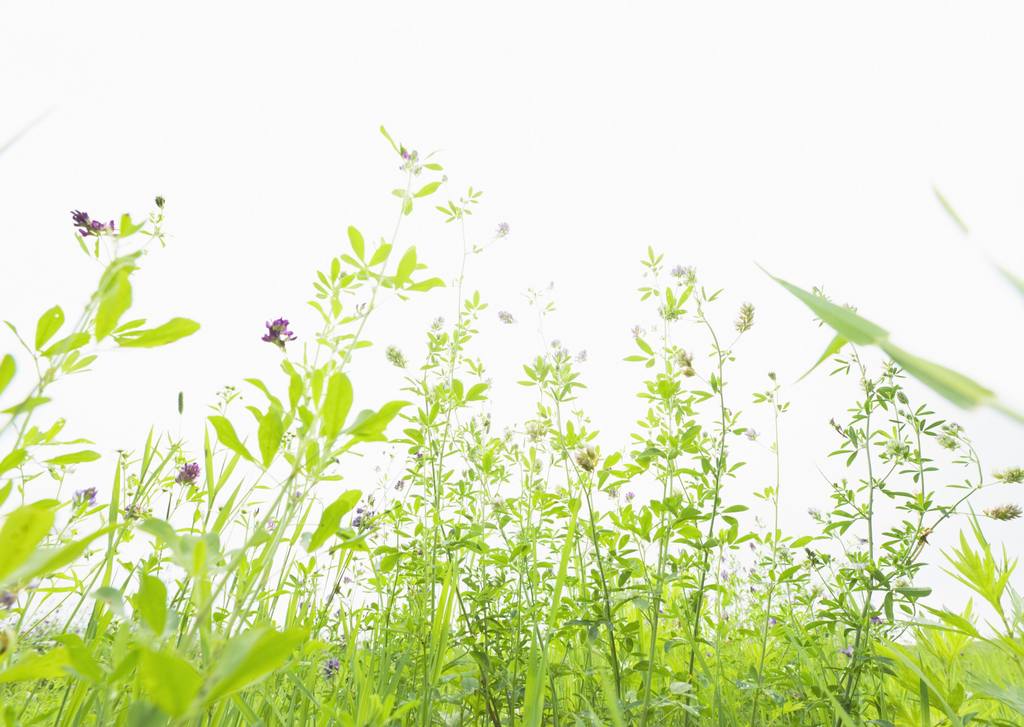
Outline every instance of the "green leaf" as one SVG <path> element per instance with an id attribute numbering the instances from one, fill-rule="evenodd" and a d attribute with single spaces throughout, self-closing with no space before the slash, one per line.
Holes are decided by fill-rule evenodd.
<path id="1" fill-rule="evenodd" d="M 969 234 L 969 229 L 965 223 L 942 193 L 940 192 L 938 188 L 933 186 L 933 191 L 937 199 L 944 210 L 957 226 L 962 233 L 966 235 Z"/>
<path id="2" fill-rule="evenodd" d="M 391 252 L 392 246 L 387 243 L 382 243 L 375 251 L 369 263 L 370 266 L 374 266 L 384 262 L 387 260 Z"/>
<path id="3" fill-rule="evenodd" d="M 955 371 L 913 355 L 890 343 L 884 343 L 881 347 L 892 360 L 907 372 L 956 405 L 968 409 L 979 405 L 991 403 L 996 397 L 993 392 L 969 378 Z"/>
<path id="4" fill-rule="evenodd" d="M 142 651 L 139 666 L 139 671 L 143 687 L 149 697 L 159 708 L 172 717 L 180 717 L 184 716 L 196 697 L 202 684 L 202 677 L 191 664 L 176 654 L 169 652 L 159 652 L 146 649 Z"/>
<path id="5" fill-rule="evenodd" d="M 22 506 L 8 514 L 0 531 L 0 583 L 23 564 L 48 534 L 54 523 L 55 514 L 50 500 Z"/>
<path id="6" fill-rule="evenodd" d="M 786 281 L 769 274 L 772 278 L 811 309 L 815 315 L 846 339 L 858 345 L 866 345 L 879 344 L 888 338 L 888 331 L 865 319 L 849 309 L 832 303 L 821 296 L 810 293 Z"/>
<path id="7" fill-rule="evenodd" d="M 411 291 L 422 292 L 438 287 L 445 287 L 445 283 L 441 278 L 434 277 L 409 285 L 407 289 Z"/>
<path id="8" fill-rule="evenodd" d="M 77 349 L 89 343 L 90 339 L 90 335 L 85 332 L 76 332 L 60 340 L 41 353 L 45 357 L 51 357 L 65 354 Z"/>
<path id="9" fill-rule="evenodd" d="M 227 418 L 217 415 L 208 417 L 216 432 L 220 442 L 249 461 L 254 461 L 252 456 L 239 439 L 231 422 Z"/>
<path id="10" fill-rule="evenodd" d="M 125 238 L 131 236 L 143 228 L 145 222 L 133 223 L 128 213 L 123 213 L 120 219 L 118 237 Z"/>
<path id="11" fill-rule="evenodd" d="M 21 465 L 27 458 L 27 451 L 23 449 L 16 449 L 7 454 L 0 462 L 0 475 Z"/>
<path id="12" fill-rule="evenodd" d="M 115 530 L 117 526 L 108 526 L 92 533 L 79 540 L 61 546 L 37 548 L 25 562 L 12 576 L 19 581 L 26 581 L 36 578 L 41 578 L 66 567 L 81 557 L 93 541 L 107 535 Z"/>
<path id="13" fill-rule="evenodd" d="M 122 269 L 115 277 L 109 288 L 102 296 L 98 308 L 95 324 L 95 336 L 97 341 L 102 340 L 114 330 L 123 314 L 128 310 L 132 302 L 132 289 L 129 281 L 130 269 Z"/>
<path id="14" fill-rule="evenodd" d="M 347 232 L 351 247 L 353 251 L 360 260 L 364 260 L 365 250 L 365 243 L 362 234 L 353 226 L 349 226 Z"/>
<path id="15" fill-rule="evenodd" d="M 0 395 L 2 393 L 13 378 L 16 370 L 15 360 L 12 355 L 6 354 L 0 362 Z"/>
<path id="16" fill-rule="evenodd" d="M 150 329 L 129 331 L 115 336 L 118 345 L 124 347 L 150 348 L 166 345 L 191 335 L 198 331 L 200 326 L 197 322 L 184 318 L 175 318 L 156 328 Z"/>
<path id="17" fill-rule="evenodd" d="M 59 679 L 69 676 L 68 668 L 72 662 L 66 646 L 59 646 L 43 654 L 32 654 L 25 657 L 9 668 L 0 673 L 0 683 L 6 683 L 20 681 L 34 681 L 42 679 Z"/>
<path id="18" fill-rule="evenodd" d="M 16 405 L 4 410 L 0 413 L 14 415 L 25 413 L 50 401 L 50 397 L 29 397 Z"/>
<path id="19" fill-rule="evenodd" d="M 140 578 L 140 587 L 136 597 L 136 607 L 144 624 L 158 636 L 164 632 L 167 621 L 167 591 L 166 586 L 160 578 L 144 573 Z"/>
<path id="20" fill-rule="evenodd" d="M 42 346 L 53 337 L 63 324 L 65 319 L 63 310 L 59 306 L 55 306 L 42 314 L 37 323 L 35 338 L 35 348 L 40 351 Z"/>
<path id="21" fill-rule="evenodd" d="M 823 353 L 815 363 L 797 381 L 801 381 L 809 375 L 822 363 L 834 355 L 838 353 L 847 342 L 843 337 L 837 334 L 830 342 Z"/>
<path id="22" fill-rule="evenodd" d="M 353 508 L 359 500 L 362 493 L 358 490 L 349 490 L 325 508 L 317 528 L 313 533 L 306 550 L 312 552 L 320 548 L 330 537 L 336 533 L 340 526 L 341 518 Z"/>
<path id="23" fill-rule="evenodd" d="M 62 466 L 95 461 L 101 458 L 100 453 L 90 450 L 84 450 L 62 455 L 46 460 L 47 464 L 55 466 Z"/>
<path id="24" fill-rule="evenodd" d="M 280 633 L 267 626 L 258 626 L 231 639 L 222 652 L 213 662 L 214 666 L 208 678 L 204 704 L 210 705 L 263 679 L 285 664 L 292 652 L 308 637 L 306 631 L 300 628 L 292 628 Z"/>
<path id="25" fill-rule="evenodd" d="M 336 372 L 329 379 L 322 412 L 322 433 L 329 440 L 336 438 L 341 431 L 351 408 L 353 397 L 353 391 L 351 383 L 347 375 L 342 372 Z"/>
<path id="26" fill-rule="evenodd" d="M 441 181 L 435 181 L 426 184 L 417 191 L 414 195 L 415 197 L 419 198 L 428 196 L 434 193 L 441 185 Z"/>
<path id="27" fill-rule="evenodd" d="M 278 450 L 283 436 L 284 430 L 281 412 L 278 407 L 271 406 L 266 413 L 260 420 L 258 431 L 258 442 L 264 468 L 268 467 L 276 454 Z"/>
<path id="28" fill-rule="evenodd" d="M 394 277 L 396 287 L 401 287 L 407 282 L 414 271 L 416 267 L 417 259 L 417 254 L 414 246 L 411 246 L 403 255 L 399 263 Z"/>
<path id="29" fill-rule="evenodd" d="M 365 441 L 380 441 L 384 436 L 384 431 L 393 419 L 397 416 L 401 409 L 411 403 L 406 401 L 393 401 L 385 404 L 379 411 L 357 421 L 348 431 L 356 440 Z"/>

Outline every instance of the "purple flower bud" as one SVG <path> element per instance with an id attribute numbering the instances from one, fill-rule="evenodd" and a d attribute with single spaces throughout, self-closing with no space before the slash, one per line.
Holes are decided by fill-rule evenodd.
<path id="1" fill-rule="evenodd" d="M 287 319 L 280 318 L 270 322 L 266 322 L 268 333 L 261 337 L 263 341 L 272 343 L 276 345 L 283 351 L 287 342 L 296 340 L 296 337 L 292 331 L 288 330 L 289 322 Z"/>
<path id="2" fill-rule="evenodd" d="M 72 502 L 73 506 L 77 508 L 82 506 L 93 507 L 96 503 L 97 491 L 95 487 L 87 488 L 75 491 Z"/>
<path id="3" fill-rule="evenodd" d="M 768 617 L 767 622 L 769 627 L 773 627 L 777 625 L 778 621 L 775 617 Z"/>
<path id="4" fill-rule="evenodd" d="M 877 625 L 882 623 L 882 619 L 880 616 L 876 615 L 870 618 L 870 622 L 873 624 Z"/>
<path id="5" fill-rule="evenodd" d="M 340 663 L 339 659 L 335 657 L 331 657 L 324 662 L 322 668 L 322 672 L 325 679 L 331 679 L 336 675 L 340 668 Z"/>
<path id="6" fill-rule="evenodd" d="M 88 214 L 78 210 L 71 211 L 73 225 L 78 228 L 78 233 L 84 237 L 92 235 L 99 236 L 105 233 L 114 233 L 116 228 L 113 219 L 106 223 L 101 222 L 97 220 L 92 220 Z"/>
<path id="7" fill-rule="evenodd" d="M 496 237 L 500 238 L 504 238 L 508 235 L 510 231 L 510 227 L 507 222 L 503 222 L 498 225 L 496 233 Z"/>
<path id="8" fill-rule="evenodd" d="M 847 647 L 840 650 L 840 654 L 841 653 L 850 658 L 852 658 L 854 654 L 854 651 L 852 647 Z"/>
<path id="9" fill-rule="evenodd" d="M 16 594 L 10 591 L 0 591 L 0 608 L 9 609 L 16 604 L 17 600 Z"/>
<path id="10" fill-rule="evenodd" d="M 175 478 L 175 483 L 182 485 L 191 485 L 195 483 L 200 474 L 200 466 L 195 462 L 185 464 L 181 467 Z"/>

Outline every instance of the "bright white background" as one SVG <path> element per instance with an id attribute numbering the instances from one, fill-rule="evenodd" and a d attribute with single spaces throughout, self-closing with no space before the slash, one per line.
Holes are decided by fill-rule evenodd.
<path id="1" fill-rule="evenodd" d="M 749 424 L 766 433 L 771 423 L 748 403 L 770 369 L 778 372 L 793 407 L 783 431 L 785 526 L 798 530 L 807 525 L 806 507 L 828 507 L 827 488 L 817 469 L 839 476 L 828 419 L 840 417 L 856 391 L 819 375 L 790 387 L 829 340 L 803 307 L 759 272 L 754 261 L 807 288 L 817 284 L 891 330 L 904 347 L 972 374 L 1018 407 L 1024 406 L 1020 377 L 1022 301 L 995 273 L 991 259 L 1024 274 L 1024 118 L 1020 5 L 1011 2 L 797 3 L 98 3 L 0 3 L 0 139 L 6 140 L 44 110 L 48 116 L 0 158 L 0 316 L 30 331 L 41 310 L 59 301 L 69 310 L 82 303 L 98 273 L 76 248 L 68 212 L 79 207 L 101 218 L 148 212 L 154 194 L 166 196 L 171 245 L 148 258 L 136 281 L 136 311 L 157 320 L 183 314 L 202 321 L 200 334 L 166 350 L 114 353 L 60 395 L 71 433 L 93 437 L 103 451 L 139 447 L 151 422 L 199 439 L 205 407 L 220 387 L 254 374 L 273 380 L 278 356 L 259 339 L 266 319 L 284 315 L 307 337 L 316 319 L 306 306 L 313 272 L 346 247 L 344 227 L 354 223 L 370 238 L 391 232 L 398 161 L 376 130 L 382 122 L 411 149 L 440 149 L 453 197 L 471 184 L 486 191 L 472 234 L 483 242 L 502 220 L 512 225 L 511 237 L 471 262 L 467 282 L 491 304 L 477 348 L 495 380 L 495 422 L 499 427 L 529 417 L 531 401 L 516 384 L 520 365 L 538 352 L 537 331 L 528 323 L 502 328 L 493 314 L 504 308 L 529 321 L 523 291 L 554 281 L 557 308 L 544 333 L 588 353 L 586 399 L 606 452 L 621 446 L 641 406 L 633 396 L 643 372 L 622 362 L 643 309 L 636 302 L 640 257 L 648 244 L 666 252 L 667 263 L 695 265 L 707 285 L 727 288 L 718 316 L 727 327 L 744 299 L 757 304 L 757 323 L 740 348 L 733 404 L 749 410 Z M 382 344 L 397 343 L 416 364 L 424 327 L 436 314 L 453 315 L 455 302 L 449 289 L 384 312 L 357 380 L 358 406 L 395 396 L 403 373 L 382 365 Z M 939 412 L 966 425 L 991 470 L 1021 462 L 1021 428 L 993 413 L 961 413 L 928 394 Z M 428 210 L 403 236 L 439 276 L 452 279 L 460 246 L 454 231 Z M 733 503 L 770 484 L 769 454 L 751 445 L 747 475 L 729 485 Z M 932 185 L 940 186 L 972 228 L 962 237 L 934 200 Z M 988 533 L 1020 555 L 1019 522 L 990 525 Z M 1020 487 L 981 502 L 1024 501 Z M 186 392 L 187 416 L 179 426 L 174 399 Z M 960 598 L 930 572 L 943 597 Z"/>

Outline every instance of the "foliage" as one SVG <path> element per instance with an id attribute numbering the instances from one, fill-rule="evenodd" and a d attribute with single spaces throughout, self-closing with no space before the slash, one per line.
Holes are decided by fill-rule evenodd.
<path id="1" fill-rule="evenodd" d="M 523 365 L 522 390 L 535 401 L 531 418 L 502 432 L 492 426 L 490 380 L 472 347 L 489 308 L 480 293 L 464 290 L 466 261 L 509 234 L 505 224 L 485 243 L 473 243 L 468 221 L 483 195 L 476 189 L 434 206 L 462 245 L 456 316 L 433 324 L 415 361 L 391 346 L 381 355 L 407 372 L 400 398 L 357 413 L 351 361 L 373 351 L 366 324 L 386 298 L 407 299 L 443 285 L 399 238 L 403 220 L 448 187 L 441 165 L 385 135 L 402 173 L 392 234 L 375 242 L 349 226 L 345 248 L 313 280 L 320 330 L 303 337 L 282 318 L 266 324 L 266 353 L 281 357 L 278 380 L 243 379 L 261 404 L 243 407 L 230 386 L 216 404 L 202 443 L 150 432 L 139 449 L 110 460 L 110 488 L 75 488 L 77 467 L 104 458 L 83 439 L 63 439 L 64 420 L 42 424 L 55 382 L 88 371 L 105 349 L 162 346 L 195 332 L 198 324 L 178 317 L 158 327 L 125 318 L 132 305 L 132 276 L 162 236 L 164 200 L 146 222 L 99 223 L 76 212 L 77 239 L 84 253 L 105 265 L 95 292 L 70 328 L 60 306 L 45 311 L 28 337 L 7 324 L 26 355 L 4 355 L 0 368 L 5 420 L 0 431 L 0 615 L 0 717 L 4 725 L 472 725 L 904 725 L 1024 724 L 1024 600 L 1009 584 L 1016 562 L 992 550 L 980 521 L 1014 519 L 1022 513 L 1013 503 L 974 514 L 969 499 L 985 487 L 1011 487 L 1024 479 L 1018 468 L 986 476 L 976 449 L 960 427 L 910 399 L 903 369 L 921 376 L 922 363 L 888 345 L 885 331 L 819 295 L 784 284 L 843 337 L 822 356 L 859 391 L 842 422 L 834 420 L 830 512 L 815 512 L 813 533 L 782 533 L 779 510 L 797 499 L 782 476 L 781 434 L 789 405 L 774 373 L 751 399 L 774 425 L 764 437 L 746 425 L 740 407 L 752 401 L 730 387 L 730 376 L 756 312 L 748 303 L 724 326 L 720 291 L 707 288 L 692 268 L 666 268 L 663 256 L 649 249 L 639 292 L 656 324 L 635 329 L 628 360 L 644 375 L 636 393 L 645 409 L 622 446 L 605 443 L 576 398 L 585 387 L 580 357 L 553 341 Z M 984 624 L 971 602 L 957 612 L 934 606 L 920 577 L 931 534 L 962 518 L 969 528 L 946 558 L 949 573 L 976 594 L 995 619 Z M 749 477 L 737 455 L 747 445 L 765 446 L 776 464 L 768 485 L 755 492 L 770 520 L 760 524 L 738 493 Z M 381 487 L 353 489 L 342 483 L 356 453 L 383 456 L 382 442 L 393 452 Z M 889 359 L 872 363 L 860 347 L 881 343 Z M 540 328 L 553 303 L 533 292 Z M 46 476 L 58 485 L 54 499 L 36 496 Z"/>

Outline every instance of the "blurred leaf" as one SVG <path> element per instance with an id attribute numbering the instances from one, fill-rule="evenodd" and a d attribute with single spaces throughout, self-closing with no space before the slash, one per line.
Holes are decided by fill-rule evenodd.
<path id="1" fill-rule="evenodd" d="M 167 621 L 167 587 L 159 577 L 143 573 L 140 577 L 140 587 L 136 597 L 136 607 L 144 624 L 158 636 L 164 632 Z"/>
<path id="2" fill-rule="evenodd" d="M 146 649 L 142 651 L 139 671 L 143 687 L 151 700 L 171 717 L 180 717 L 184 716 L 196 697 L 202 684 L 202 677 L 191 664 L 176 654 L 169 652 L 159 652 Z"/>
<path id="3" fill-rule="evenodd" d="M 933 186 L 933 191 L 937 199 L 944 210 L 957 226 L 963 234 L 968 235 L 969 231 L 968 227 L 949 202 L 937 187 Z"/>
<path id="4" fill-rule="evenodd" d="M 40 351 L 43 345 L 52 338 L 64 323 L 65 317 L 62 309 L 58 306 L 54 306 L 42 314 L 37 323 L 35 337 L 35 348 Z"/>
<path id="5" fill-rule="evenodd" d="M 330 441 L 337 437 L 343 427 L 352 405 L 353 393 L 352 385 L 347 375 L 342 372 L 336 372 L 329 379 L 323 407 L 323 419 L 321 429 L 324 436 Z"/>
<path id="6" fill-rule="evenodd" d="M 216 415 L 208 417 L 216 432 L 220 442 L 249 461 L 254 461 L 252 456 L 239 439 L 231 422 L 223 416 Z"/>
<path id="7" fill-rule="evenodd" d="M 62 455 L 46 460 L 47 464 L 55 466 L 63 466 L 94 461 L 100 459 L 101 455 L 97 452 L 90 450 L 84 450 Z"/>
<path id="8" fill-rule="evenodd" d="M 77 349 L 89 343 L 90 339 L 90 335 L 85 332 L 76 332 L 60 340 L 41 353 L 45 357 L 52 357 L 65 354 Z"/>
<path id="9" fill-rule="evenodd" d="M 266 413 L 261 417 L 258 430 L 258 442 L 264 468 L 268 467 L 276 454 L 279 448 L 284 432 L 282 418 L 280 409 L 275 406 L 271 406 Z"/>
<path id="10" fill-rule="evenodd" d="M 213 662 L 214 666 L 208 678 L 204 704 L 210 705 L 265 678 L 286 663 L 292 653 L 307 637 L 307 632 L 300 628 L 292 628 L 279 632 L 267 626 L 259 626 L 232 638 L 221 653 Z"/>
<path id="11" fill-rule="evenodd" d="M 71 661 L 67 648 L 63 646 L 59 646 L 43 654 L 31 654 L 26 656 L 0 674 L 0 683 L 6 683 L 20 681 L 33 681 L 43 679 L 57 679 L 69 677 L 68 671 Z"/>
<path id="12" fill-rule="evenodd" d="M 325 508 L 318 526 L 312 535 L 307 548 L 308 552 L 313 552 L 322 546 L 328 538 L 335 534 L 340 526 L 341 518 L 351 510 L 359 500 L 362 493 L 358 490 L 349 490 Z"/>
<path id="13" fill-rule="evenodd" d="M 890 358 L 907 372 L 958 406 L 968 409 L 979 405 L 991 403 L 995 398 L 994 393 L 971 379 L 955 371 L 913 355 L 890 343 L 884 343 L 882 348 Z"/>
<path id="14" fill-rule="evenodd" d="M 768 273 L 772 278 L 811 309 L 815 315 L 849 341 L 859 345 L 867 345 L 878 344 L 887 339 L 889 334 L 886 330 L 865 319 L 849 309 L 832 303 L 821 296 L 806 291 Z"/>
<path id="15" fill-rule="evenodd" d="M 7 454 L 0 462 L 0 474 L 2 474 L 21 465 L 27 458 L 27 451 L 23 449 L 16 449 Z"/>
<path id="16" fill-rule="evenodd" d="M 130 308 L 132 301 L 132 289 L 129 281 L 130 269 L 123 269 L 118 273 L 107 291 L 103 293 L 98 308 L 95 324 L 95 337 L 98 342 L 114 331 L 122 315 Z"/>
<path id="17" fill-rule="evenodd" d="M 198 323 L 189 319 L 181 318 L 173 318 L 168 322 L 154 329 L 134 330 L 115 335 L 115 339 L 120 346 L 146 348 L 163 346 L 194 334 L 200 327 Z"/>
<path id="18" fill-rule="evenodd" d="M 2 393 L 13 378 L 16 370 L 16 366 L 14 358 L 10 354 L 6 354 L 0 362 L 0 395 Z"/>
<path id="19" fill-rule="evenodd" d="M 8 514 L 0 531 L 0 583 L 4 582 L 5 577 L 11 574 L 25 562 L 50 531 L 55 519 L 55 514 L 50 501 L 35 503 L 23 506 Z"/>

